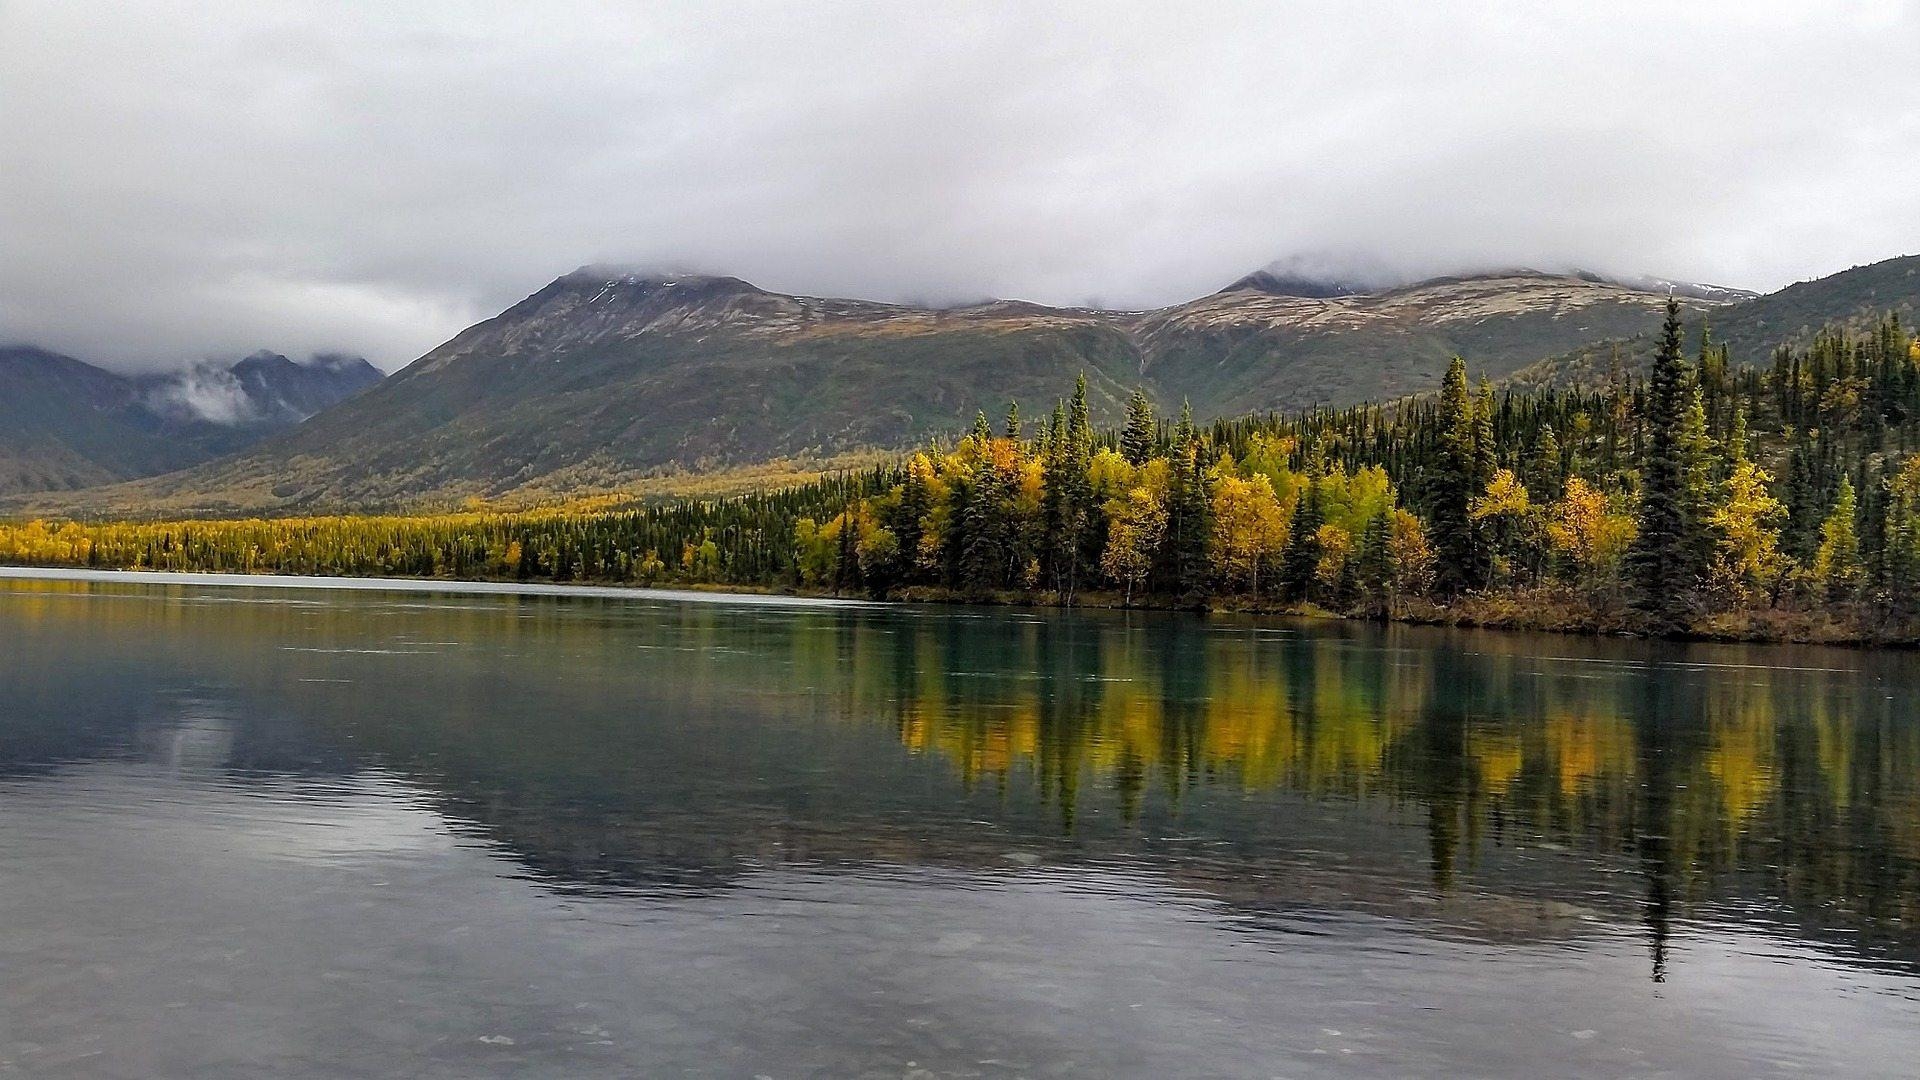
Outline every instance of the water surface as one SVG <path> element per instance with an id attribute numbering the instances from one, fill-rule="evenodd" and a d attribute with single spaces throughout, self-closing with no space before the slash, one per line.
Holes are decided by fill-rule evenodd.
<path id="1" fill-rule="evenodd" d="M 208 582 L 0 580 L 0 1076 L 203 1076 L 1913 1076 L 1920 1033 L 1920 660 L 1906 653 L 1669 645 L 1182 616 L 737 604 L 706 597 L 272 589 Z"/>

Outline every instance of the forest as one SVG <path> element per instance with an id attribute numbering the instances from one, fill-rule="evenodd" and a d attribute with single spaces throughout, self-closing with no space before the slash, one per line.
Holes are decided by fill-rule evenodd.
<path id="1" fill-rule="evenodd" d="M 1670 302 L 1650 372 L 1615 366 L 1591 386 L 1529 389 L 1471 385 L 1465 361 L 1455 357 L 1436 392 L 1399 402 L 1195 423 L 1184 413 L 1169 423 L 1137 392 L 1121 429 L 1095 429 L 1082 386 L 1032 421 L 1014 403 L 997 423 L 979 414 L 968 434 L 872 468 L 736 497 L 498 512 L 155 522 L 26 521 L 0 524 L 0 563 L 229 572 L 412 576 L 744 587 L 903 599 L 1247 609 L 1483 625 L 1734 638 L 1911 641 L 1920 629 L 1920 346 L 1894 316 L 1865 328 L 1828 327 L 1758 365 L 1737 365 L 1706 327 L 1687 328 Z"/>

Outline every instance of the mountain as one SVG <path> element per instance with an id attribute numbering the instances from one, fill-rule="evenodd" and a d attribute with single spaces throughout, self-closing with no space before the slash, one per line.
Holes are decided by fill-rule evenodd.
<path id="1" fill-rule="evenodd" d="M 1145 377 L 1166 404 L 1188 399 L 1199 413 L 1214 415 L 1397 398 L 1435 386 L 1453 354 L 1469 357 L 1476 374 L 1499 377 L 1578 344 L 1640 330 L 1665 301 L 1666 293 L 1570 274 L 1515 270 L 1478 275 L 1441 278 L 1376 292 L 1314 297 L 1240 287 L 1141 316 L 1128 327 Z M 1691 310 L 1719 307 L 1717 301 L 1688 299 Z"/>
<path id="2" fill-rule="evenodd" d="M 1691 323 L 1708 321 L 1749 360 L 1825 321 L 1913 307 L 1913 258 L 1857 269 L 1762 297 L 1718 287 L 1579 272 L 1503 271 L 1358 291 L 1355 282 L 1264 271 L 1194 301 L 1151 311 L 1112 311 L 1005 301 L 941 308 L 780 294 L 731 277 L 637 273 L 588 267 L 563 276 L 491 319 L 469 328 L 371 389 L 232 456 L 64 503 L 73 508 L 220 512 L 402 504 L 472 496 L 560 494 L 631 487 L 646 478 L 776 459 L 820 460 L 856 448 L 898 448 L 960 429 L 978 409 L 997 419 L 1014 398 L 1033 420 L 1084 373 L 1096 416 L 1115 421 L 1132 386 L 1143 386 L 1170 412 L 1187 400 L 1200 417 L 1391 399 L 1434 388 L 1451 355 L 1465 355 L 1476 376 L 1536 378 L 1544 359 L 1595 355 L 1594 344 L 1648 339 L 1670 294 L 1679 297 Z"/>
<path id="3" fill-rule="evenodd" d="M 239 449 L 295 423 L 381 378 L 380 372 L 361 358 L 323 357 L 303 366 L 271 353 L 256 354 L 229 368 L 206 365 L 161 375 L 124 376 L 33 346 L 0 346 L 0 493 L 77 489 L 178 470 Z"/>
<path id="4" fill-rule="evenodd" d="M 1710 284 L 1678 281 L 1648 276 L 1612 276 L 1581 270 L 1574 274 L 1585 279 L 1622 285 L 1636 290 L 1674 295 L 1678 297 L 1727 303 L 1738 303 L 1757 298 L 1762 294 L 1748 290 Z"/>
<path id="5" fill-rule="evenodd" d="M 66 356 L 27 346 L 0 347 L 0 484 L 0 493 L 79 488 L 181 468 L 203 458 L 166 437 L 162 422 L 137 407 L 133 388 L 125 379 Z"/>
<path id="6" fill-rule="evenodd" d="M 303 363 L 263 349 L 225 368 L 211 362 L 164 374 L 134 377 L 144 407 L 170 421 L 189 424 L 199 422 L 256 433 L 289 427 L 381 380 L 384 374 L 362 357 L 322 353 Z"/>
<path id="7" fill-rule="evenodd" d="M 832 454 L 857 447 L 900 447 L 960 428 L 979 409 L 998 419 L 1010 399 L 1025 403 L 1032 418 L 1084 373 L 1095 414 L 1117 420 L 1131 387 L 1143 385 L 1170 411 L 1187 399 L 1201 416 L 1398 397 L 1434 386 L 1452 354 L 1468 354 L 1479 371 L 1498 376 L 1587 341 L 1633 332 L 1655 321 L 1667 294 L 1579 276 L 1523 271 L 1440 279 L 1365 294 L 1336 283 L 1258 273 L 1190 303 L 1147 312 L 1121 312 L 998 301 L 945 309 L 778 294 L 730 277 L 633 273 L 588 267 L 563 276 L 497 316 L 468 329 L 376 387 L 241 455 L 143 485 L 129 497 L 221 509 L 405 503 L 419 498 L 609 488 L 658 470 Z M 1689 300 L 1699 311 L 1719 306 L 1712 300 Z"/>
<path id="8" fill-rule="evenodd" d="M 1920 319 L 1920 254 L 1890 259 L 1806 281 L 1714 311 L 1707 321 L 1713 339 L 1728 346 L 1733 363 L 1766 366 L 1774 350 L 1782 344 L 1804 344 L 1820 327 L 1835 323 L 1858 328 L 1893 313 L 1910 326 Z M 1590 384 L 1604 378 L 1616 361 L 1630 370 L 1649 364 L 1657 346 L 1657 326 L 1646 326 L 1633 333 L 1599 339 L 1530 365 L 1512 375 L 1514 384 L 1530 386 Z"/>
<path id="9" fill-rule="evenodd" d="M 1248 292 L 1313 299 L 1328 299 L 1355 295 L 1375 290 L 1361 283 L 1330 278 L 1308 276 L 1271 269 L 1256 270 L 1221 289 L 1221 293 Z"/>

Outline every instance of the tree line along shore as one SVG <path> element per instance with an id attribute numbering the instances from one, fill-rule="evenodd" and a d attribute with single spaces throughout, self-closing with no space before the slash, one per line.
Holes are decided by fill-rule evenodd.
<path id="1" fill-rule="evenodd" d="M 1736 365 L 1706 327 L 1688 329 L 1670 302 L 1650 372 L 1613 367 L 1594 387 L 1474 389 L 1456 357 L 1435 394 L 1395 403 L 1213 421 L 1162 420 L 1144 394 L 1134 395 L 1124 427 L 1101 431 L 1090 421 L 1084 385 L 1034 421 L 1013 405 L 997 424 L 981 414 L 967 435 L 878 466 L 766 492 L 610 507 L 596 503 L 521 511 L 142 522 L 0 522 L 0 562 L 29 565 L 361 576 L 374 575 L 721 586 L 891 598 L 1244 609 L 1544 629 L 1757 639 L 1908 642 L 1920 636 L 1920 342 L 1891 315 L 1866 329 L 1827 328 L 1759 365 Z"/>

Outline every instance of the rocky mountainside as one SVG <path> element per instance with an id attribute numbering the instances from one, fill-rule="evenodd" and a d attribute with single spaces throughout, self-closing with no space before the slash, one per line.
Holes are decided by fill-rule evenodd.
<path id="1" fill-rule="evenodd" d="M 1589 275 L 1513 271 L 1475 276 L 1442 278 L 1377 292 L 1305 297 L 1295 282 L 1273 290 L 1258 274 L 1214 295 L 1139 317 L 1128 325 L 1146 379 L 1168 403 L 1184 398 L 1209 415 L 1397 398 L 1434 387 L 1452 355 L 1467 356 L 1477 376 L 1502 377 L 1535 360 L 1581 343 L 1640 331 L 1666 299 L 1667 291 L 1632 287 Z M 1725 301 L 1686 298 L 1688 307 L 1705 312 Z"/>
<path id="2" fill-rule="evenodd" d="M 203 493 L 209 508 L 397 503 L 421 497 L 606 487 L 652 470 L 829 454 L 856 447 L 898 447 L 961 427 L 979 409 L 997 417 L 1016 399 L 1035 417 L 1084 373 L 1096 413 L 1114 420 L 1132 386 L 1143 386 L 1170 410 L 1187 399 L 1201 416 L 1395 397 L 1430 388 L 1455 352 L 1473 357 L 1476 369 L 1497 377 L 1586 341 L 1633 332 L 1654 321 L 1666 294 L 1596 279 L 1524 271 L 1437 280 L 1367 294 L 1304 279 L 1257 273 L 1190 303 L 1143 313 L 1057 308 L 1010 300 L 942 309 L 772 293 L 735 278 L 646 274 L 585 268 L 556 280 L 498 316 L 468 329 L 372 390 L 247 453 L 142 487 L 143 495 L 175 504 Z M 1699 310 L 1719 301 L 1689 300 Z"/>
<path id="3" fill-rule="evenodd" d="M 1709 321 L 1741 360 L 1763 360 L 1773 345 L 1825 322 L 1914 307 L 1916 259 L 1907 258 L 1857 269 L 1764 297 L 1716 287 L 1578 273 L 1515 271 L 1444 278 L 1387 288 L 1261 271 L 1194 301 L 1148 312 L 1055 308 L 1010 300 L 944 309 L 773 293 L 735 278 L 652 274 L 588 268 L 563 276 L 499 315 L 469 328 L 389 379 L 298 426 L 221 460 L 58 503 L 55 508 L 216 512 L 405 504 L 428 499 L 606 490 L 666 471 L 700 470 L 785 457 L 811 460 L 856 448 L 897 448 L 960 429 L 978 409 L 997 419 L 1011 398 L 1035 419 L 1083 373 L 1096 414 L 1114 421 L 1130 388 L 1142 385 L 1169 411 L 1189 400 L 1200 417 L 1395 398 L 1433 388 L 1452 354 L 1465 355 L 1475 376 L 1550 380 L 1571 361 L 1650 338 L 1669 294 L 1679 296 L 1691 323 Z"/>
<path id="4" fill-rule="evenodd" d="M 0 493 L 76 489 L 174 471 L 238 450 L 292 425 L 381 379 L 381 373 L 361 358 L 329 356 L 302 365 L 273 353 L 258 353 L 228 368 L 209 364 L 159 375 L 122 376 L 66 356 L 30 346 L 0 346 Z"/>

